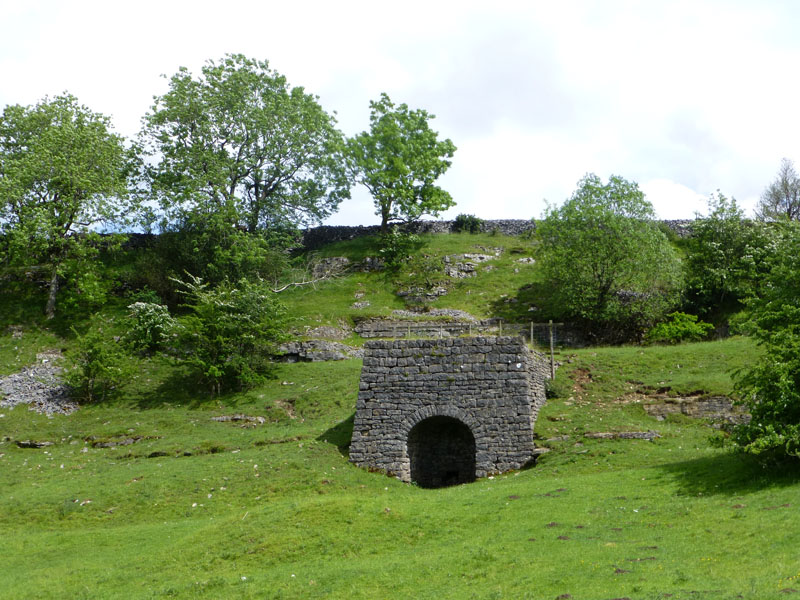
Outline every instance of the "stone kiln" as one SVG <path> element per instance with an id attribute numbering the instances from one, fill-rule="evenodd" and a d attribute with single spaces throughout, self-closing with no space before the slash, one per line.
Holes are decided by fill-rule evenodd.
<path id="1" fill-rule="evenodd" d="M 423 487 L 438 487 L 473 481 L 477 478 L 525 466 L 534 458 L 533 429 L 538 411 L 544 400 L 544 382 L 549 372 L 549 365 L 542 354 L 529 351 L 522 338 L 505 336 L 456 338 L 433 340 L 393 340 L 369 341 L 366 345 L 349 460 L 360 466 L 384 471 L 406 482 L 415 482 Z"/>

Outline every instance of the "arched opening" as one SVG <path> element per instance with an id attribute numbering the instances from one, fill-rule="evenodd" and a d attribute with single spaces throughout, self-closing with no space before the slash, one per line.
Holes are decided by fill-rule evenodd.
<path id="1" fill-rule="evenodd" d="M 408 454 L 410 462 L 411 481 L 424 488 L 437 488 L 475 481 L 476 463 L 476 450 L 474 436 L 468 426 L 453 417 L 435 416 L 423 420 L 412 428 L 408 436 Z"/>

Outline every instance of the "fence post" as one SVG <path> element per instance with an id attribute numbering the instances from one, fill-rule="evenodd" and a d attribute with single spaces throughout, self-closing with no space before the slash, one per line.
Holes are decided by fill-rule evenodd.
<path id="1" fill-rule="evenodd" d="M 502 336 L 502 332 L 503 320 L 501 317 L 499 320 L 499 335 Z"/>
<path id="2" fill-rule="evenodd" d="M 549 331 L 550 353 L 550 359 L 551 381 L 555 376 L 554 353 L 554 342 L 553 327 L 553 323 L 552 318 L 549 322 Z"/>
<path id="3" fill-rule="evenodd" d="M 534 328 L 533 321 L 531 321 L 530 324 L 530 330 L 529 341 L 531 345 L 533 345 L 534 337 Z"/>

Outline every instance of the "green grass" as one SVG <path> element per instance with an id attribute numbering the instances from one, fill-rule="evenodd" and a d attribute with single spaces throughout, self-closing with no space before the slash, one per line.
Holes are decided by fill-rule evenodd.
<path id="1" fill-rule="evenodd" d="M 746 362 L 754 350 L 749 340 L 735 338 L 728 341 L 670 347 L 597 348 L 572 352 L 557 378 L 558 395 L 543 406 L 536 428 L 539 443 L 552 447 L 534 468 L 448 489 L 426 490 L 351 466 L 346 459 L 361 362 L 280 364 L 273 380 L 258 389 L 213 399 L 194 387 L 168 363 L 150 359 L 117 401 L 84 407 L 70 416 L 43 417 L 20 407 L 0 410 L 0 533 L 5 545 L 0 557 L 0 598 L 553 598 L 566 593 L 575 598 L 781 598 L 780 589 L 800 588 L 797 558 L 799 473 L 796 468 L 770 469 L 709 445 L 707 424 L 681 417 L 657 423 L 636 404 L 620 402 L 629 380 L 681 390 L 700 388 L 716 393 L 731 389 L 726 367 Z M 661 433 L 656 441 L 587 439 L 583 432 L 649 430 Z M 210 419 L 236 413 L 265 417 L 266 424 L 249 427 Z M 56 442 L 44 449 L 21 449 L 14 442 L 23 438 Z M 135 437 L 140 441 L 113 449 L 91 445 Z"/>
<path id="2" fill-rule="evenodd" d="M 530 256 L 532 246 L 530 242 L 506 235 L 462 234 L 427 234 L 421 236 L 420 252 L 435 256 L 470 253 L 493 254 L 496 249 L 501 249 L 500 256 L 478 266 L 476 277 L 450 281 L 448 294 L 429 304 L 434 308 L 450 308 L 464 310 L 480 318 L 501 316 L 508 319 L 526 321 L 530 319 L 525 297 L 519 303 L 520 290 L 536 278 L 536 265 L 517 263 L 517 259 Z M 404 300 L 396 295 L 391 277 L 379 272 L 355 273 L 320 282 L 313 287 L 297 287 L 282 293 L 282 299 L 291 306 L 297 330 L 324 324 L 333 325 L 342 322 L 350 324 L 361 318 L 390 316 L 392 310 L 406 308 Z M 362 237 L 354 240 L 330 244 L 316 254 L 323 257 L 345 256 L 355 263 L 368 256 L 380 256 L 376 237 Z M 359 309 L 351 307 L 358 300 L 370 301 L 370 307 Z M 363 298 L 356 298 L 356 293 L 363 294 Z"/>
<path id="3" fill-rule="evenodd" d="M 795 464 L 767 467 L 708 443 L 715 430 L 704 422 L 677 415 L 660 422 L 646 415 L 638 398 L 656 392 L 672 395 L 733 393 L 731 371 L 751 364 L 759 350 L 748 338 L 672 346 L 561 349 L 556 357 L 562 364 L 536 424 L 537 445 L 550 448 L 533 468 L 447 489 L 422 489 L 350 465 L 348 454 L 361 362 L 279 364 L 270 382 L 251 391 L 212 398 L 180 367 L 163 357 L 138 361 L 135 376 L 114 400 L 83 407 L 72 415 L 48 418 L 21 407 L 0 410 L 0 598 L 511 598 L 552 599 L 568 594 L 577 599 L 764 599 L 785 597 L 781 590 L 800 589 L 798 560 L 800 471 Z M 424 251 L 441 256 L 503 246 L 502 255 L 479 268 L 477 277 L 457 282 L 434 306 L 465 309 L 477 316 L 526 321 L 534 298 L 537 267 L 515 262 L 531 253 L 530 243 L 501 235 L 423 235 Z M 320 324 L 351 323 L 361 315 L 385 316 L 403 305 L 380 273 L 357 273 L 282 293 L 299 330 Z M 0 294 L 0 376 L 20 369 L 44 349 L 69 349 L 73 343 L 70 325 L 86 328 L 85 318 L 42 319 L 39 299 Z M 328 246 L 321 254 L 357 259 L 378 254 L 372 237 Z M 591 439 L 584 433 L 658 431 L 655 441 Z M 214 421 L 211 417 L 237 414 L 264 417 L 261 425 Z M 52 447 L 19 449 L 18 440 L 52 441 Z M 122 299 L 103 309 L 106 315 L 117 318 L 125 309 Z M 352 309 L 357 291 L 372 303 L 368 309 Z"/>

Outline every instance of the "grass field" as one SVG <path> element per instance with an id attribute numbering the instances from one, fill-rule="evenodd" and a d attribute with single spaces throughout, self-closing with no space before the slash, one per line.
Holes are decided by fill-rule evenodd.
<path id="1" fill-rule="evenodd" d="M 673 346 L 561 349 L 556 356 L 561 364 L 535 428 L 536 444 L 549 449 L 534 467 L 445 489 L 423 489 L 350 465 L 348 455 L 361 362 L 279 364 L 270 382 L 251 391 L 212 398 L 180 366 L 163 357 L 135 359 L 135 375 L 115 399 L 84 406 L 74 414 L 49 418 L 20 407 L 0 411 L 0 599 L 73 598 L 400 598 L 623 599 L 775 599 L 800 594 L 800 471 L 795 464 L 765 466 L 708 442 L 718 431 L 705 422 L 674 415 L 660 422 L 644 413 L 641 400 L 656 391 L 663 395 L 728 395 L 733 393 L 731 373 L 758 358 L 758 348 L 747 338 Z M 434 306 L 467 310 L 476 316 L 528 320 L 537 267 L 517 259 L 533 255 L 530 242 L 501 235 L 422 236 L 422 252 L 437 255 L 504 250 L 473 278 L 456 281 Z M 355 273 L 283 293 L 296 333 L 320 324 L 352 325 L 359 317 L 385 315 L 404 306 L 382 273 Z M 0 295 L 0 377 L 18 370 L 44 350 L 69 350 L 88 320 L 62 318 L 46 323 L 40 318 L 40 298 Z M 372 238 L 364 238 L 326 247 L 320 254 L 358 260 L 378 253 Z M 594 439 L 587 432 L 656 431 L 655 441 Z M 115 298 L 102 312 L 116 319 L 125 312 L 125 298 Z M 18 441 L 52 442 L 43 448 L 19 448 Z M 213 417 L 243 415 L 261 420 L 219 421 Z M 371 302 L 366 310 L 352 307 L 357 295 Z M 347 343 L 362 343 L 353 333 Z"/>
<path id="2" fill-rule="evenodd" d="M 213 400 L 187 383 L 172 366 L 152 358 L 118 401 L 85 407 L 71 415 L 48 418 L 21 408 L 0 410 L 0 534 L 4 542 L 0 558 L 0 598 L 558 598 L 610 599 L 701 598 L 777 598 L 800 587 L 798 499 L 800 473 L 789 468 L 771 469 L 709 445 L 710 426 L 681 416 L 657 423 L 636 404 L 623 401 L 628 385 L 720 393 L 731 389 L 727 369 L 748 363 L 755 349 L 748 339 L 736 339 L 674 347 L 586 349 L 563 355 L 552 398 L 542 410 L 535 430 L 540 443 L 552 448 L 535 467 L 452 488 L 425 490 L 349 465 L 347 454 L 360 367 L 358 362 L 280 364 L 274 380 L 258 389 Z M 656 441 L 588 439 L 584 432 L 658 430 Z M 216 422 L 211 417 L 236 414 L 264 417 L 266 423 Z M 18 448 L 16 440 L 54 441 L 46 449 Z"/>

